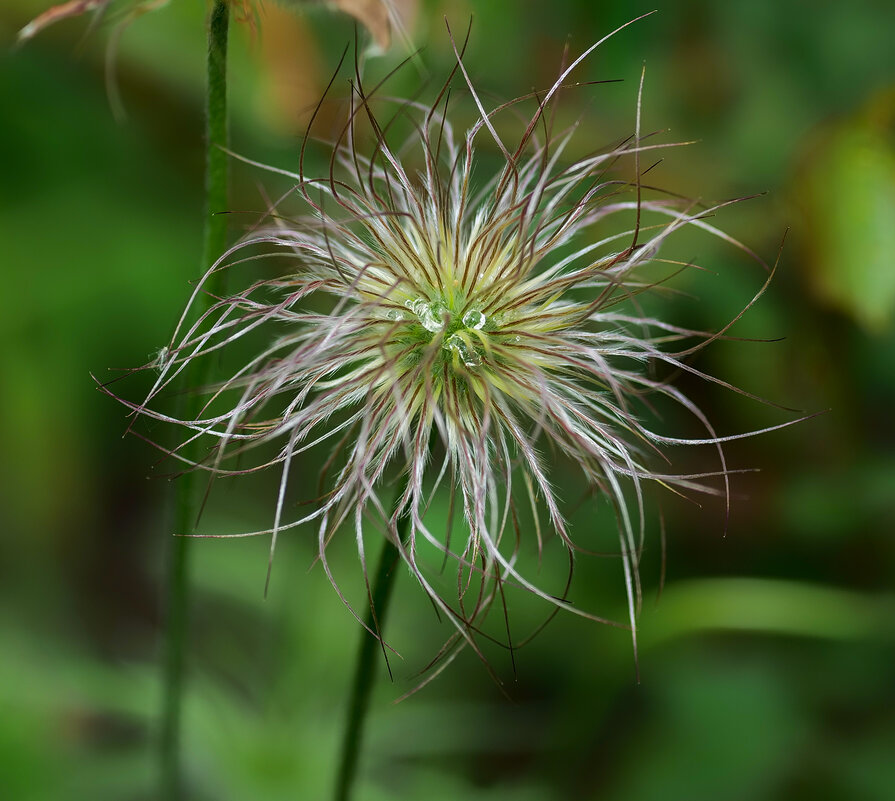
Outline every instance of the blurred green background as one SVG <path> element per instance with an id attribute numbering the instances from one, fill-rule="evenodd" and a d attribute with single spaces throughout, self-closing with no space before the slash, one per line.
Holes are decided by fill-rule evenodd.
<path id="1" fill-rule="evenodd" d="M 357 799 L 617 800 L 892 799 L 895 795 L 895 66 L 891 2 L 815 3 L 787 0 L 730 3 L 677 0 L 603 46 L 581 75 L 625 82 L 582 89 L 565 106 L 585 118 L 576 146 L 583 151 L 630 133 L 641 63 L 647 64 L 643 127 L 700 143 L 667 153 L 655 182 L 709 200 L 767 192 L 724 213 L 718 224 L 772 261 L 788 228 L 777 279 L 733 333 L 783 340 L 771 343 L 717 343 L 696 364 L 751 392 L 798 409 L 831 411 L 799 426 L 730 445 L 731 466 L 762 468 L 735 478 L 732 515 L 726 538 L 722 504 L 664 501 L 668 574 L 661 599 L 654 603 L 661 570 L 658 516 L 654 514 L 645 562 L 639 686 L 626 633 L 562 615 L 516 657 L 515 677 L 504 653 L 492 655 L 509 700 L 468 653 L 421 693 L 396 705 L 448 632 L 406 574 L 400 577 L 388 635 L 405 658 L 378 684 Z M 118 48 L 117 77 L 127 118 L 116 123 L 103 81 L 110 21 L 87 34 L 87 19 L 63 21 L 16 50 L 15 33 L 46 6 L 41 0 L 6 0 L 0 8 L 0 367 L 0 798 L 14 801 L 153 798 L 163 553 L 171 530 L 157 451 L 125 432 L 124 409 L 95 391 L 90 371 L 105 381 L 111 368 L 136 366 L 167 341 L 197 272 L 201 248 L 204 3 L 176 1 L 128 26 Z M 323 799 L 329 791 L 359 628 L 313 562 L 314 531 L 284 538 L 267 601 L 263 597 L 267 542 L 200 540 L 194 550 L 195 591 L 184 742 L 192 799 Z M 438 80 L 452 62 L 443 14 L 459 29 L 475 14 L 467 61 L 473 80 L 492 97 L 509 98 L 553 82 L 566 40 L 575 53 L 642 10 L 618 1 L 423 0 L 402 3 L 427 67 Z M 237 24 L 232 36 L 233 145 L 239 153 L 295 170 L 302 126 L 353 32 L 353 21 L 318 10 L 299 18 L 267 4 L 256 32 Z M 713 273 L 678 284 L 700 298 L 674 302 L 675 319 L 694 327 L 722 326 L 762 284 L 760 270 L 700 237 L 694 253 Z M 618 561 L 583 559 L 576 576 L 575 601 L 599 614 L 624 618 L 624 588 Z M 737 396 L 686 384 L 722 434 L 781 423 L 788 415 Z M 205 516 L 208 530 L 240 530 L 270 515 L 274 489 L 261 481 Z M 263 207 L 260 172 L 237 166 L 232 199 L 234 239 Z M 546 611 L 520 597 L 513 626 L 529 630 Z M 336 567 L 350 577 L 356 561 L 350 541 L 332 551 Z M 398 76 L 396 88 L 419 83 L 412 68 Z M 705 467 L 711 452 L 688 457 Z"/>

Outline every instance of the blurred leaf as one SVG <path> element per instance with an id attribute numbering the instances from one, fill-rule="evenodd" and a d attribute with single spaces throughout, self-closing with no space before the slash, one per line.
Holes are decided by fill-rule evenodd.
<path id="1" fill-rule="evenodd" d="M 60 20 L 94 11 L 102 11 L 111 0 L 70 0 L 64 3 L 53 6 L 32 20 L 19 31 L 18 40 L 22 42 L 29 40 L 42 30 Z"/>
<path id="2" fill-rule="evenodd" d="M 328 0 L 327 5 L 352 17 L 362 24 L 371 34 L 378 48 L 382 51 L 387 50 L 391 43 L 393 15 L 397 13 L 392 0 Z M 278 0 L 281 4 L 290 7 L 297 8 L 318 4 L 317 0 Z"/>
<path id="3" fill-rule="evenodd" d="M 863 638 L 890 642 L 895 632 L 892 622 L 893 600 L 892 596 L 871 596 L 820 584 L 744 577 L 677 582 L 666 590 L 650 626 L 641 626 L 641 643 L 644 648 L 703 630 L 750 631 L 756 633 L 852 640 Z"/>
<path id="4" fill-rule="evenodd" d="M 814 292 L 825 301 L 850 315 L 869 330 L 879 332 L 890 325 L 895 307 L 895 150 L 892 122 L 895 118 L 895 92 L 888 92 L 877 99 L 858 115 L 840 123 L 823 134 L 821 140 L 805 157 L 796 183 L 796 196 L 805 220 L 804 245 L 807 252 L 808 280 Z"/>
<path id="5" fill-rule="evenodd" d="M 302 133 L 322 92 L 320 46 L 306 21 L 285 9 L 270 4 L 260 18 L 259 50 L 266 68 L 263 73 L 264 87 L 256 100 L 259 110 L 274 129 L 288 135 Z"/>
<path id="6" fill-rule="evenodd" d="M 388 49 L 391 39 L 391 28 L 389 16 L 389 10 L 384 0 L 334 0 L 334 6 L 343 12 L 353 17 L 363 24 L 370 32 L 380 49 L 384 51 Z"/>

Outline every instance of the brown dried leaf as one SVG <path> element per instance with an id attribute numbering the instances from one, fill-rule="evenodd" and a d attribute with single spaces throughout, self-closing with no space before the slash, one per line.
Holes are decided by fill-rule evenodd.
<path id="1" fill-rule="evenodd" d="M 320 73 L 321 58 L 316 41 L 305 20 L 289 11 L 270 4 L 261 18 L 261 33 L 258 39 L 260 53 L 265 65 L 263 73 L 263 90 L 256 98 L 259 110 L 266 116 L 266 121 L 281 133 L 292 135 L 303 133 L 308 120 L 316 105 L 325 82 Z"/>
<path id="2" fill-rule="evenodd" d="M 385 0 L 333 0 L 334 7 L 358 20 L 370 31 L 378 47 L 383 51 L 389 48 L 391 40 L 391 26 L 389 10 Z"/>

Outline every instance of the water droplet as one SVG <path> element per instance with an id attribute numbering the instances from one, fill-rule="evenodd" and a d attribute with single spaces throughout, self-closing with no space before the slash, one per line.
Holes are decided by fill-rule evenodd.
<path id="1" fill-rule="evenodd" d="M 445 348 L 455 353 L 466 367 L 478 367 L 481 363 L 481 359 L 474 349 L 470 347 L 464 339 L 457 334 L 452 334 L 444 343 Z"/>
<path id="2" fill-rule="evenodd" d="M 431 303 L 421 298 L 418 298 L 411 301 L 407 301 L 405 304 L 418 318 L 423 327 L 430 332 L 434 332 L 442 330 L 443 326 L 443 319 L 444 307 L 438 303 Z"/>
<path id="3" fill-rule="evenodd" d="M 400 321 L 404 319 L 403 313 L 398 309 L 393 308 L 386 311 L 386 319 L 393 321 Z"/>
<path id="4" fill-rule="evenodd" d="M 486 322 L 486 316 L 479 310 L 470 310 L 465 313 L 462 318 L 462 322 L 465 327 L 476 330 L 481 330 Z"/>

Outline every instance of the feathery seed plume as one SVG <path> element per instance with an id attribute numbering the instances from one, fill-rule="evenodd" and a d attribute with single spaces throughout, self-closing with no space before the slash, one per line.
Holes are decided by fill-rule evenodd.
<path id="1" fill-rule="evenodd" d="M 688 267 L 663 256 L 667 240 L 681 229 L 694 227 L 741 250 L 773 273 L 756 255 L 706 221 L 717 210 L 644 187 L 642 163 L 652 151 L 670 148 L 641 133 L 639 85 L 634 135 L 617 145 L 567 163 L 564 155 L 577 128 L 554 132 L 554 106 L 571 75 L 606 37 L 569 62 L 548 89 L 486 110 L 455 44 L 456 66 L 432 104 L 401 101 L 398 114 L 413 119 L 412 136 L 396 143 L 357 74 L 344 127 L 332 146 L 329 174 L 313 178 L 305 172 L 304 146 L 296 173 L 266 168 L 290 177 L 306 213 L 255 229 L 219 260 L 210 273 L 257 257 L 257 245 L 272 248 L 294 263 L 285 274 L 260 280 L 216 302 L 192 325 L 188 312 L 155 363 L 158 377 L 144 403 L 128 405 L 141 416 L 177 423 L 210 445 L 207 459 L 187 466 L 218 476 L 276 467 L 281 475 L 271 528 L 245 534 L 271 536 L 271 559 L 280 533 L 310 524 L 316 525 L 320 561 L 344 601 L 326 558 L 327 544 L 338 529 L 353 528 L 364 573 L 371 518 L 392 539 L 412 575 L 457 630 L 442 652 L 448 662 L 464 643 L 477 650 L 477 625 L 507 584 L 522 587 L 560 609 L 601 620 L 541 587 L 519 567 L 519 549 L 541 547 L 540 511 L 572 555 L 577 549 L 544 451 L 555 450 L 579 470 L 590 490 L 609 499 L 615 511 L 632 632 L 640 597 L 638 564 L 644 538 L 644 482 L 657 482 L 676 491 L 706 491 L 727 497 L 728 474 L 721 443 L 741 435 L 719 437 L 693 400 L 646 368 L 661 363 L 728 387 L 690 366 L 687 357 L 728 330 L 706 335 L 641 314 L 637 298 L 665 281 L 643 277 L 648 264 L 672 274 Z M 154 402 L 189 363 L 217 357 L 248 334 L 270 328 L 267 345 L 210 389 L 205 409 L 196 419 L 177 419 L 156 409 Z M 311 512 L 290 518 L 287 498 L 291 470 L 311 449 L 329 447 L 331 476 Z M 650 466 L 665 445 L 715 444 L 719 460 L 713 472 L 684 476 Z M 671 438 L 649 427 L 650 396 L 679 403 L 706 431 L 702 439 Z M 440 491 L 456 499 L 467 533 L 456 545 L 426 521 L 429 504 Z M 447 597 L 419 552 L 433 546 L 458 566 L 458 598 Z M 452 83 L 471 98 L 479 117 L 459 136 L 446 114 Z M 477 147 L 499 151 L 503 166 L 486 181 L 477 168 Z M 274 457 L 250 466 L 233 460 L 267 443 L 276 445 Z M 498 130 L 507 118 L 516 121 L 525 107 L 532 109 L 514 139 Z M 478 580 L 474 603 L 463 603 L 474 574 Z M 619 177 L 623 160 L 632 163 L 632 176 Z M 719 487 L 701 481 L 718 476 Z"/>

